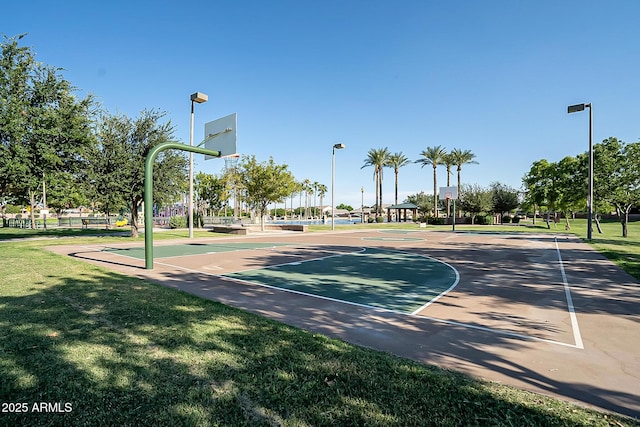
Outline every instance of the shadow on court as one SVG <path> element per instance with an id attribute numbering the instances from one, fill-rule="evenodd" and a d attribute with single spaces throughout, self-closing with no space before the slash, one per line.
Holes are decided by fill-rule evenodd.
<path id="1" fill-rule="evenodd" d="M 363 233 L 344 233 L 283 237 L 278 239 L 289 247 L 197 255 L 165 260 L 152 271 L 142 270 L 140 260 L 125 258 L 103 252 L 75 251 L 78 256 L 107 267 L 240 308 L 308 330 L 343 339 L 356 344 L 530 390 L 571 400 L 640 418 L 639 382 L 640 374 L 640 345 L 636 333 L 640 319 L 640 284 L 577 238 L 556 240 L 549 236 L 535 236 L 458 233 L 419 233 L 424 240 L 400 241 L 362 240 L 376 237 L 375 232 Z M 406 283 L 366 288 L 367 282 L 384 277 L 390 281 L 401 267 L 413 273 L 415 280 L 428 280 L 429 269 L 415 260 L 430 257 L 447 263 L 459 271 L 459 284 L 415 316 L 387 310 L 366 299 L 370 293 L 404 294 Z M 373 258 L 354 261 L 358 247 L 373 252 L 397 251 L 411 256 L 386 262 Z M 317 287 L 342 289 L 345 304 L 340 298 L 312 296 L 306 281 L 315 281 Z M 340 254 L 305 271 L 302 267 L 312 254 L 318 257 Z M 365 302 L 353 304 L 351 293 L 365 295 Z M 576 337 L 584 342 L 583 349 L 577 346 Z M 253 241 L 267 243 L 266 238 Z"/>

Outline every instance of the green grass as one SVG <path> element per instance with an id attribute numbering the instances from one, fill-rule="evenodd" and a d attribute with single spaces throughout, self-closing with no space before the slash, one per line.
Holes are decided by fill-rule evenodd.
<path id="1" fill-rule="evenodd" d="M 98 235 L 103 236 L 121 236 L 130 239 L 131 227 L 114 227 L 110 229 L 100 228 L 90 228 L 86 229 L 78 228 L 48 228 L 47 230 L 41 229 L 25 229 L 4 227 L 0 227 L 0 240 L 38 238 L 52 238 L 94 236 Z M 162 240 L 180 238 L 188 238 L 188 229 L 172 229 L 154 233 L 154 240 Z M 199 237 L 206 238 L 228 236 L 228 234 L 216 233 L 203 229 L 194 229 L 194 237 L 199 238 Z M 143 241 L 145 234 L 141 232 L 137 241 Z"/>
<path id="2" fill-rule="evenodd" d="M 589 410 L 560 401 L 424 365 L 301 330 L 236 309 L 44 251 L 46 245 L 71 243 L 68 239 L 1 242 L 0 272 L 0 402 L 27 403 L 30 409 L 35 402 L 58 402 L 71 404 L 71 413 L 1 413 L 1 425 L 100 425 L 137 426 L 178 425 L 191 426 L 266 425 L 307 426 L 334 425 L 432 425 L 436 426 L 501 425 L 639 425 L 631 419 Z M 73 243 L 123 241 L 123 237 L 85 237 L 73 239 Z M 607 245 L 627 247 L 607 234 Z"/>

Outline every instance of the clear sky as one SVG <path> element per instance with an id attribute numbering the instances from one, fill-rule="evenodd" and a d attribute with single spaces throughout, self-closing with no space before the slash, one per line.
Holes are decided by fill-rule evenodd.
<path id="1" fill-rule="evenodd" d="M 321 0 L 168 1 L 164 0 L 57 1 L 26 0 L 6 2 L 0 12 L 0 33 L 8 36 L 29 33 L 20 43 L 33 47 L 38 61 L 63 68 L 62 75 L 78 88 L 79 97 L 92 92 L 107 111 L 137 117 L 142 109 L 166 110 L 180 140 L 189 143 L 190 94 L 197 91 L 207 93 L 210 101 L 195 106 L 195 140 L 204 139 L 204 123 L 237 111 L 239 153 L 288 164 L 295 177 L 331 185 L 331 147 L 339 141 L 347 146 L 336 153 L 336 202 L 360 207 L 362 186 L 365 206 L 375 202 L 373 169 L 362 168 L 369 148 L 387 148 L 417 161 L 425 147 L 437 145 L 474 151 L 480 164 L 463 167 L 462 182 L 486 185 L 496 181 L 517 187 L 535 159 L 556 160 L 588 150 L 588 111 L 567 115 L 567 105 L 593 102 L 595 143 L 612 135 L 631 143 L 640 140 L 640 0 L 433 1 Z M 432 170 L 413 163 L 400 170 L 400 199 L 420 191 L 433 192 Z M 225 162 L 196 156 L 196 169 L 211 173 L 221 172 Z M 383 203 L 393 203 L 393 170 L 385 169 Z M 446 184 L 446 170 L 439 168 L 438 187 Z"/>

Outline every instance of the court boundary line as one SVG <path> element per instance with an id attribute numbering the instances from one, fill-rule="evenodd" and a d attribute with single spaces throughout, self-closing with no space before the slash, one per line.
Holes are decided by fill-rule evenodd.
<path id="1" fill-rule="evenodd" d="M 557 236 L 554 236 L 554 240 L 563 283 L 571 324 L 576 348 L 584 349 L 584 345 L 582 339 L 573 301 L 565 270 L 564 265 L 559 246 Z"/>
<path id="2" fill-rule="evenodd" d="M 573 348 L 578 348 L 576 345 L 522 334 L 515 332 L 508 331 L 448 320 L 398 311 L 339 299 L 283 288 L 251 281 L 227 276 L 221 274 L 215 276 L 240 283 L 281 291 L 334 302 L 351 305 L 375 311 L 388 313 L 420 319 L 424 319 L 439 323 L 471 329 L 508 336 L 528 341 L 533 341 Z"/>
<path id="3" fill-rule="evenodd" d="M 355 306 L 375 311 L 428 320 L 439 323 L 487 332 L 511 337 L 527 341 L 532 341 L 558 345 L 569 348 L 584 349 L 583 342 L 581 336 L 566 274 L 558 243 L 557 236 L 554 236 L 557 254 L 571 321 L 575 344 L 561 342 L 499 329 L 442 319 L 416 314 L 416 311 L 409 313 L 332 298 L 274 286 L 214 273 L 189 268 L 167 263 L 156 261 L 156 264 L 193 273 L 224 279 L 254 286 L 258 286 L 278 291 L 286 292 Z M 456 283 L 417 311 L 421 310 L 452 290 L 459 283 L 459 273 L 454 267 L 444 261 L 424 255 L 386 248 L 385 250 L 424 257 L 443 263 L 453 269 L 456 274 Z M 308 260 L 277 264 L 265 268 L 274 267 L 352 254 L 364 253 L 367 248 L 360 247 L 361 251 L 336 254 Z M 139 259 L 131 256 L 110 252 L 116 255 L 131 259 Z M 241 270 L 233 273 L 239 273 L 258 269 Z M 82 245 L 86 249 L 95 249 L 96 247 Z M 325 246 L 323 244 L 308 246 Z M 105 247 L 97 251 L 102 252 Z"/>
<path id="4" fill-rule="evenodd" d="M 161 262 L 157 262 L 157 264 L 190 272 L 202 274 L 252 286 L 257 286 L 278 291 L 290 293 L 358 307 L 376 312 L 389 313 L 412 318 L 429 320 L 438 323 L 491 333 L 510 337 L 526 341 L 540 342 L 550 344 L 571 348 L 583 349 L 577 345 L 538 337 L 505 330 L 442 319 L 434 317 L 410 313 L 343 300 L 338 299 L 275 286 L 215 273 L 197 270 Z M 456 278 L 459 279 L 459 272 L 449 264 L 441 260 L 420 254 L 416 254 L 404 251 L 389 249 L 384 249 L 389 251 L 403 253 L 425 257 L 450 266 L 456 273 Z M 336 254 L 328 256 L 329 257 L 334 257 L 365 252 L 367 248 L 360 248 L 364 250 L 357 252 Z M 295 261 L 290 263 L 284 263 L 271 266 L 269 267 L 281 266 L 291 264 L 302 263 Z M 438 299 L 454 288 L 452 287 L 437 297 Z M 239 270 L 238 273 L 245 271 L 258 270 L 260 269 Z M 325 258 L 328 257 L 320 257 L 313 260 Z M 311 261 L 306 259 L 304 262 Z"/>

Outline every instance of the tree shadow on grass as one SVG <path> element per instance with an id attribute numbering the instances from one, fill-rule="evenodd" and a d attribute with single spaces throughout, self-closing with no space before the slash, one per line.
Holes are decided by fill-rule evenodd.
<path id="1" fill-rule="evenodd" d="M 457 425 L 544 425 L 591 424 L 593 420 L 604 421 L 602 414 L 548 411 L 503 397 L 494 387 L 470 378 L 306 332 L 240 310 L 136 279 L 88 267 L 81 279 L 60 273 L 49 273 L 44 286 L 0 297 L 1 353 L 2 382 L 0 386 L 0 401 L 28 403 L 30 409 L 35 402 L 71 403 L 71 412 L 25 413 L 5 413 L 0 420 L 8 425 L 138 425 Z"/>

